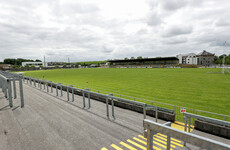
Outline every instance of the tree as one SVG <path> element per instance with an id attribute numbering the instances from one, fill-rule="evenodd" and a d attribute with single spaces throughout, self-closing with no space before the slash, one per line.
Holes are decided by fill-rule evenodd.
<path id="1" fill-rule="evenodd" d="M 142 56 L 138 56 L 137 59 L 142 59 Z"/>
<path id="2" fill-rule="evenodd" d="M 11 58 L 8 58 L 4 59 L 4 61 L 5 64 L 17 65 L 21 66 L 22 64 L 22 62 L 34 62 L 34 60 L 27 59 L 17 58 L 18 59 Z M 41 62 L 41 60 L 36 59 L 35 61 L 37 62 Z"/>
<path id="3" fill-rule="evenodd" d="M 136 58 L 132 56 L 130 59 L 134 59 Z"/>
<path id="4" fill-rule="evenodd" d="M 125 60 L 129 60 L 126 56 L 124 59 Z"/>

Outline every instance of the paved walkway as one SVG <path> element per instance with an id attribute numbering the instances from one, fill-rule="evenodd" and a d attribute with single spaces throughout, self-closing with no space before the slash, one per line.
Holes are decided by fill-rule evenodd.
<path id="1" fill-rule="evenodd" d="M 116 120 L 111 119 L 107 119 L 106 112 L 106 106 L 104 103 L 93 100 L 91 102 L 91 109 L 82 109 L 82 97 L 75 95 L 75 102 L 68 102 L 66 99 L 66 93 L 61 97 L 56 97 L 55 93 L 46 93 L 46 90 L 40 90 L 24 83 L 25 108 L 20 108 L 20 99 L 14 99 L 14 107 L 12 108 L 8 107 L 8 102 L 4 97 L 2 92 L 0 92 L 0 150 L 24 150 L 26 149 L 31 150 L 35 149 L 50 150 L 66 150 L 77 149 L 81 150 L 85 149 L 89 150 L 104 149 L 146 149 L 146 139 L 142 136 L 143 130 L 143 114 L 115 107 L 115 112 Z M 166 141 L 165 135 L 159 134 L 154 137 L 156 149 L 165 149 Z M 183 143 L 175 139 L 172 144 L 172 149 L 188 149 L 182 147 Z M 215 136 L 210 136 L 213 138 L 223 142 L 229 142 L 229 140 L 220 138 Z M 159 120 L 160 124 L 165 121 Z M 194 147 L 188 146 L 193 149 L 197 149 Z M 202 132 L 195 131 L 200 134 Z M 210 135 L 203 134 L 209 137 Z"/>

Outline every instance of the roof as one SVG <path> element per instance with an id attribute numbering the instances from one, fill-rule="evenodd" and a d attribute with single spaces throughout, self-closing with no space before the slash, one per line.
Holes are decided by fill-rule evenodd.
<path id="1" fill-rule="evenodd" d="M 10 67 L 12 65 L 10 64 L 0 64 L 0 67 Z"/>
<path id="2" fill-rule="evenodd" d="M 137 59 L 133 59 L 123 60 L 125 59 L 119 60 L 109 60 L 109 62 L 126 62 L 141 61 L 153 61 L 168 60 L 180 60 L 176 57 L 157 57 L 155 58 L 149 58 Z"/>
<path id="3" fill-rule="evenodd" d="M 206 51 L 207 50 L 203 50 L 203 51 L 197 54 L 198 55 L 203 55 L 201 56 L 207 55 L 205 56 L 211 55 L 215 55 L 211 53 Z"/>

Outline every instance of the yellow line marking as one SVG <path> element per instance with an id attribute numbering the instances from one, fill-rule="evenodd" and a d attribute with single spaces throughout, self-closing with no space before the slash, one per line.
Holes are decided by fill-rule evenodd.
<path id="1" fill-rule="evenodd" d="M 172 138 L 170 139 L 173 140 L 179 143 L 180 143 L 182 142 L 176 139 Z M 167 136 L 159 133 L 157 134 L 160 135 L 166 138 L 167 138 Z"/>
<path id="2" fill-rule="evenodd" d="M 141 140 L 138 138 L 134 137 L 133 139 L 145 145 L 147 145 L 147 143 L 146 142 Z"/>
<path id="3" fill-rule="evenodd" d="M 153 141 L 153 144 L 155 144 L 162 147 L 166 149 L 168 147 L 157 142 Z M 171 147 L 170 150 L 172 150 Z"/>
<path id="4" fill-rule="evenodd" d="M 167 145 L 167 143 L 156 138 L 153 138 L 155 140 L 164 144 Z M 139 137 L 142 138 L 142 139 L 147 140 L 147 139 L 140 135 L 138 135 Z M 144 142 L 145 142 L 137 138 L 135 138 L 135 140 L 139 141 L 139 142 L 141 141 Z M 175 145 L 172 145 L 172 144 L 170 145 L 171 147 L 176 148 L 176 146 Z M 138 139 L 138 140 L 137 139 Z M 140 140 L 140 141 L 139 140 Z M 144 144 L 144 143 L 143 144 Z"/>
<path id="5" fill-rule="evenodd" d="M 111 148 L 112 147 L 117 150 L 123 150 L 123 149 L 114 144 L 111 144 Z"/>
<path id="6" fill-rule="evenodd" d="M 178 146 L 183 147 L 183 145 L 176 143 L 178 142 L 171 141 L 171 143 Z M 168 140 L 160 136 L 156 135 L 153 135 L 156 137 L 161 139 L 165 141 L 166 141 Z"/>
<path id="7" fill-rule="evenodd" d="M 171 127 L 179 130 L 184 131 L 184 126 L 183 126 L 176 124 L 172 123 L 171 126 Z M 191 133 L 193 130 L 193 128 L 190 127 L 190 131 Z M 189 129 L 189 128 L 187 128 L 187 133 Z"/>
<path id="8" fill-rule="evenodd" d="M 140 135 L 137 136 L 141 138 L 143 138 L 141 139 L 147 140 L 144 136 Z"/>
<path id="9" fill-rule="evenodd" d="M 137 147 L 138 147 L 143 150 L 147 150 L 147 148 L 129 139 L 126 141 L 136 146 Z"/>
<path id="10" fill-rule="evenodd" d="M 135 137 L 133 139 L 145 145 L 147 145 L 147 142 L 141 140 Z M 153 146 L 153 148 L 157 150 L 162 150 L 160 148 Z M 143 136 L 139 135 L 138 134 L 139 137 L 144 138 Z"/>
<path id="11" fill-rule="evenodd" d="M 100 150 L 108 150 L 108 149 L 104 147 Z"/>
<path id="12" fill-rule="evenodd" d="M 138 150 L 129 145 L 121 141 L 120 144 L 127 148 L 131 150 Z"/>
<path id="13" fill-rule="evenodd" d="M 153 138 L 153 139 L 166 145 L 167 145 L 167 142 L 162 141 L 156 138 Z M 171 144 L 170 146 L 173 148 L 176 148 L 176 146 Z"/>
<path id="14" fill-rule="evenodd" d="M 174 123 L 179 124 L 183 126 L 186 125 L 184 123 L 176 121 L 174 121 Z M 190 125 L 190 127 L 194 128 L 194 125 Z M 187 126 L 189 126 L 188 123 Z"/>

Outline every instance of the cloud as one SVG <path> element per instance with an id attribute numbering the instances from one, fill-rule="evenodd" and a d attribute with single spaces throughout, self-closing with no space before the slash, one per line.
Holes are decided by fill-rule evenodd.
<path id="1" fill-rule="evenodd" d="M 150 26 L 156 26 L 161 24 L 162 23 L 162 19 L 160 17 L 156 12 L 152 12 L 148 17 L 147 25 L 148 24 Z"/>
<path id="2" fill-rule="evenodd" d="M 181 8 L 186 6 L 188 4 L 188 0 L 161 0 L 161 6 L 165 9 L 171 11 L 173 11 Z"/>
<path id="3" fill-rule="evenodd" d="M 31 1 L 23 0 L 14 0 L 10 1 L 6 0 L 1 0 L 0 5 L 0 62 L 5 58 L 13 57 L 16 58 L 20 57 L 31 59 L 42 59 L 45 54 L 48 61 L 66 61 L 69 56 L 73 61 L 118 59 L 126 57 L 137 56 L 149 57 L 177 55 L 179 53 L 199 52 L 199 50 L 206 49 L 219 55 L 222 51 L 214 51 L 222 48 L 222 44 L 230 38 L 228 34 L 230 28 L 229 13 L 223 13 L 228 11 L 230 7 L 228 0 L 224 0 L 220 3 L 214 0 L 207 0 L 203 1 L 197 0 L 145 0 L 125 0 L 127 1 L 117 0 L 112 2 L 100 0 L 87 1 L 81 0 L 77 1 L 71 0 L 55 0 L 51 1 L 43 0 L 35 0 Z"/>
<path id="4" fill-rule="evenodd" d="M 215 24 L 218 28 L 219 27 L 230 26 L 230 21 L 225 19 L 220 19 L 216 21 Z"/>
<path id="5" fill-rule="evenodd" d="M 166 30 L 163 34 L 164 37 L 170 37 L 175 36 L 184 35 L 192 33 L 193 28 L 190 26 L 176 25 L 172 25 L 174 26 L 171 26 L 168 28 Z"/>

